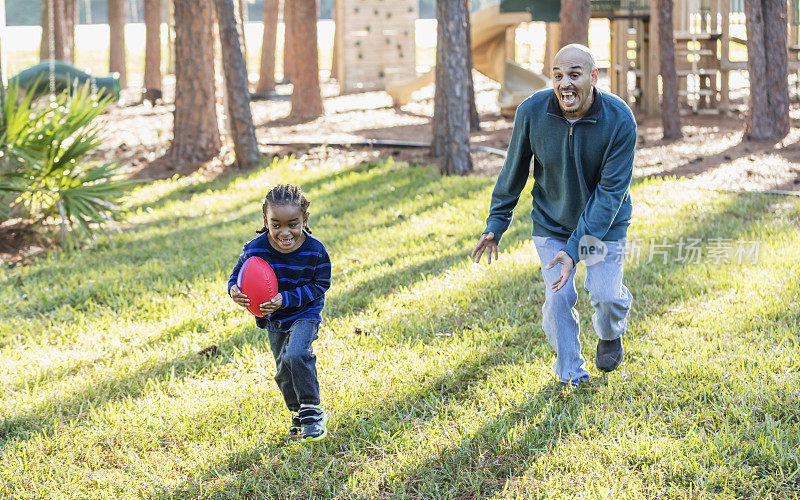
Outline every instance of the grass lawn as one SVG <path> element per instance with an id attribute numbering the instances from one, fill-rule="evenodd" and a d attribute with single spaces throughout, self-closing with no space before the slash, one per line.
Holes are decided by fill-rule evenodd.
<path id="1" fill-rule="evenodd" d="M 56 253 L 27 267 L 0 269 L 0 497 L 31 498 L 546 498 L 798 498 L 800 494 L 800 199 L 756 194 L 729 194 L 691 189 L 672 179 L 637 180 L 633 188 L 635 217 L 625 279 L 635 298 L 626 341 L 627 363 L 609 376 L 596 375 L 590 387 L 562 391 L 550 373 L 553 354 L 539 327 L 544 289 L 530 232 L 530 194 L 522 198 L 496 265 L 474 265 L 467 258 L 486 216 L 493 179 L 485 177 L 440 177 L 434 168 L 383 161 L 330 170 L 302 168 L 287 158 L 265 168 L 206 182 L 194 177 L 143 185 L 129 198 L 130 213 L 113 243 L 71 253 Z M 328 248 L 335 267 L 323 327 L 316 345 L 324 406 L 330 411 L 330 438 L 313 446 L 283 442 L 289 418 L 272 378 L 274 363 L 265 334 L 225 294 L 226 279 L 244 242 L 260 227 L 260 204 L 267 189 L 280 180 L 301 184 L 311 200 L 311 227 Z M 581 289 L 579 302 L 585 358 L 592 360 L 596 343 L 588 297 Z M 759 255 L 736 255 L 737 249 L 752 250 L 755 241 Z M 207 357 L 198 352 L 213 344 L 219 349 Z M 579 289 L 586 269 L 579 266 Z"/>

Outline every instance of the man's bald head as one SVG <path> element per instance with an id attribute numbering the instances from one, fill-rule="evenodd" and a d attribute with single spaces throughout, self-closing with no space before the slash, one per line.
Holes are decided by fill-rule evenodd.
<path id="1" fill-rule="evenodd" d="M 570 44 L 561 48 L 557 53 L 554 59 L 554 67 L 565 57 L 567 57 L 571 60 L 576 60 L 581 62 L 582 69 L 587 72 L 590 72 L 596 69 L 596 61 L 594 56 L 591 51 L 587 46 L 579 44 Z"/>
<path id="2" fill-rule="evenodd" d="M 571 44 L 562 48 L 555 56 L 551 75 L 555 94 L 564 117 L 568 119 L 577 119 L 583 116 L 589 109 L 594 99 L 593 89 L 597 82 L 598 76 L 595 59 L 588 47 L 577 44 Z"/>

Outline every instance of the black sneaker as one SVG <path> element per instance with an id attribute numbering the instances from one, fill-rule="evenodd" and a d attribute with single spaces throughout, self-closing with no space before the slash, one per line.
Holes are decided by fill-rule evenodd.
<path id="1" fill-rule="evenodd" d="M 299 414 L 301 425 L 301 441 L 306 442 L 319 441 L 327 435 L 327 430 L 326 426 L 327 420 L 327 415 L 322 409 L 317 406 L 312 406 L 308 407 L 301 407 Z"/>
<path id="2" fill-rule="evenodd" d="M 289 428 L 288 437 L 291 439 L 295 439 L 300 437 L 302 432 L 301 420 L 299 414 L 292 411 L 292 418 L 291 423 Z"/>
<path id="3" fill-rule="evenodd" d="M 595 360 L 596 367 L 603 372 L 610 372 L 614 370 L 622 363 L 624 356 L 624 351 L 621 337 L 617 338 L 618 339 L 608 341 L 606 340 L 598 340 L 597 352 Z"/>

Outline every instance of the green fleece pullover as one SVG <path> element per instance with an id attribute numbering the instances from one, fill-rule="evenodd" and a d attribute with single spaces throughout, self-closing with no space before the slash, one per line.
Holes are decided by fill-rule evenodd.
<path id="1" fill-rule="evenodd" d="M 625 239 L 632 214 L 632 205 L 629 192 L 636 139 L 636 124 L 630 108 L 618 96 L 593 89 L 594 101 L 587 113 L 572 125 L 565 119 L 559 107 L 554 91 L 551 87 L 533 94 L 518 107 L 506 159 L 493 191 L 490 211 L 485 232 L 494 232 L 497 243 L 510 225 L 514 209 L 533 165 L 532 211 L 533 235 L 567 240 L 563 248 L 576 264 L 579 260 L 579 241 L 587 234 L 604 241 Z"/>

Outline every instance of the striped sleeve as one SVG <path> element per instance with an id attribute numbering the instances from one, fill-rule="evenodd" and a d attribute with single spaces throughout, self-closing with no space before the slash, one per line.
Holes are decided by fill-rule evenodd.
<path id="1" fill-rule="evenodd" d="M 226 292 L 230 293 L 230 289 L 233 285 L 237 283 L 238 277 L 239 272 L 243 264 L 246 259 L 245 254 L 246 256 L 246 246 L 242 251 L 235 266 L 234 267 L 229 279 L 227 288 Z"/>
<path id="2" fill-rule="evenodd" d="M 331 270 L 331 263 L 326 250 L 322 246 L 319 256 L 314 263 L 314 270 L 312 279 L 307 283 L 294 289 L 282 291 L 283 308 L 295 308 L 304 306 L 323 296 L 330 286 Z"/>

